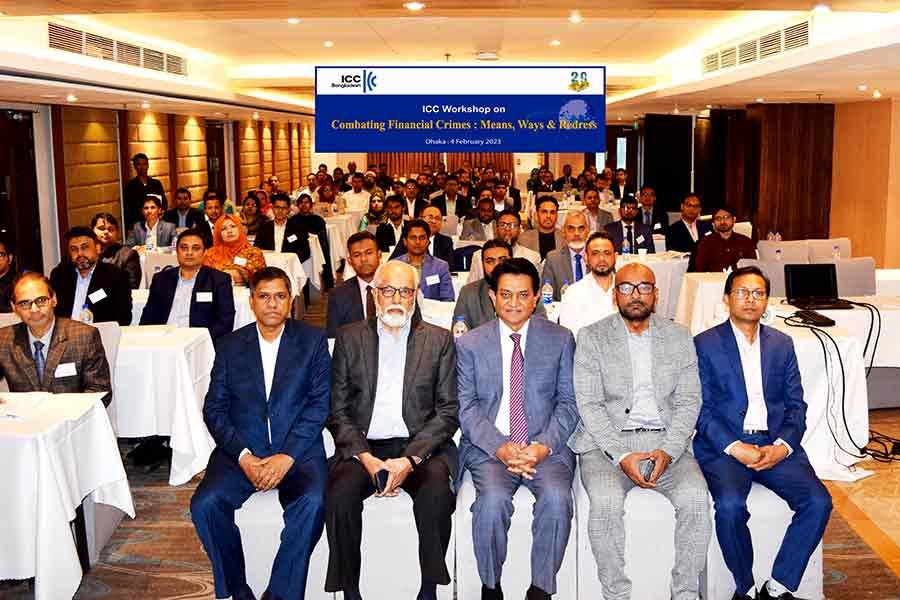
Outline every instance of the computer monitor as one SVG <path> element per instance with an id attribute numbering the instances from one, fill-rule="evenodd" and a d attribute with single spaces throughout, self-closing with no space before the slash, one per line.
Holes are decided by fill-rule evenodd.
<path id="1" fill-rule="evenodd" d="M 785 277 L 785 287 L 788 303 L 795 299 L 813 299 L 832 300 L 838 298 L 836 268 L 833 263 L 822 263 L 820 264 L 788 264 L 784 265 Z"/>

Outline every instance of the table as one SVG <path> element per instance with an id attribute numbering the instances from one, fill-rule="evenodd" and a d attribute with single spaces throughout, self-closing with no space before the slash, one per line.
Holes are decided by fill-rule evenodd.
<path id="1" fill-rule="evenodd" d="M 151 252 L 139 252 L 142 274 L 140 289 L 149 288 L 153 275 L 168 266 L 177 266 L 177 255 L 171 251 L 159 250 Z"/>
<path id="2" fill-rule="evenodd" d="M 233 288 L 234 304 L 236 312 L 233 329 L 234 330 L 255 321 L 255 316 L 250 308 L 249 301 L 250 295 L 249 288 L 243 287 Z M 140 322 L 140 318 L 149 296 L 149 289 L 139 289 L 137 290 L 132 290 L 132 324 L 136 325 Z"/>
<path id="3" fill-rule="evenodd" d="M 83 576 L 70 524 L 84 498 L 118 508 L 133 518 L 135 511 L 125 472 L 112 428 L 101 400 L 103 394 L 53 394 L 38 392 L 25 394 L 2 394 L 4 404 L 0 405 L 0 478 L 4 483 L 0 488 L 0 540 L 0 579 L 18 579 L 35 578 L 35 599 L 54 600 L 73 597 Z"/>
<path id="4" fill-rule="evenodd" d="M 325 261 L 324 255 L 319 238 L 315 235 L 309 235 L 310 254 L 310 258 L 302 263 L 305 272 L 310 283 L 317 289 L 321 289 L 321 273 L 323 272 Z"/>
<path id="5" fill-rule="evenodd" d="M 363 212 L 348 210 L 344 214 L 331 216 L 325 218 L 329 241 L 332 263 L 339 262 L 339 258 L 346 258 L 346 242 L 349 237 L 358 231 L 358 225 Z M 333 230 L 337 235 L 332 235 Z"/>
<path id="6" fill-rule="evenodd" d="M 276 267 L 282 269 L 291 278 L 292 284 L 292 296 L 299 296 L 307 280 L 307 274 L 297 255 L 293 253 L 285 253 L 268 251 L 264 251 L 264 256 L 267 266 Z M 315 238 L 316 245 L 318 248 L 318 239 L 314 236 L 310 236 L 311 247 L 312 249 L 312 238 Z"/>
<path id="7" fill-rule="evenodd" d="M 215 444 L 203 421 L 202 408 L 209 383 L 215 352 L 208 330 L 204 328 L 177 328 L 166 325 L 122 328 L 114 387 L 114 401 L 117 405 L 116 416 L 116 428 L 120 437 L 171 436 L 172 463 L 169 481 L 170 485 L 182 485 L 205 468 Z"/>
<path id="8" fill-rule="evenodd" d="M 678 297 L 674 318 L 675 322 L 685 326 L 695 335 L 708 328 L 707 322 L 720 313 L 724 315 L 725 307 L 722 301 L 727 274 L 720 272 L 699 272 L 684 274 Z"/>
<path id="9" fill-rule="evenodd" d="M 618 255 L 617 259 L 616 268 L 620 269 L 629 262 L 642 262 L 654 272 L 656 279 L 656 285 L 659 292 L 659 297 L 656 308 L 656 313 L 665 318 L 671 319 L 675 317 L 677 303 L 682 285 L 682 281 L 688 267 L 688 256 L 681 253 L 671 252 L 656 254 L 648 254 L 642 258 L 638 255 L 626 256 Z"/>

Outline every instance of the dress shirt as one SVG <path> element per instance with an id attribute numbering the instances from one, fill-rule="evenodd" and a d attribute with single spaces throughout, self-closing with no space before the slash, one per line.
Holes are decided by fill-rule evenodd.
<path id="1" fill-rule="evenodd" d="M 627 333 L 629 352 L 632 370 L 633 388 L 632 406 L 628 417 L 623 429 L 644 428 L 664 428 L 665 426 L 660 416 L 654 390 L 652 360 L 652 334 L 649 326 L 645 331 L 640 334 Z"/>
<path id="2" fill-rule="evenodd" d="M 359 288 L 362 306 L 363 307 L 364 319 L 366 319 L 370 316 L 367 313 L 367 290 L 371 285 L 374 295 L 374 286 L 373 282 L 367 282 L 357 276 L 357 280 Z"/>
<path id="3" fill-rule="evenodd" d="M 510 394 L 509 387 L 512 356 L 514 345 L 510 335 L 514 333 L 521 334 L 520 347 L 524 360 L 528 330 L 530 319 L 516 333 L 498 318 L 502 360 L 502 393 L 498 410 L 495 420 L 495 425 L 501 434 L 509 437 L 510 431 Z M 524 377 L 527 381 L 527 372 Z M 523 390 L 525 384 L 523 380 Z"/>
<path id="4" fill-rule="evenodd" d="M 652 229 L 653 228 L 652 219 L 653 215 L 652 210 L 648 211 L 644 209 L 641 209 L 641 222 L 646 225 Z"/>
<path id="5" fill-rule="evenodd" d="M 768 430 L 767 411 L 764 393 L 761 360 L 761 349 L 758 324 L 755 337 L 752 345 L 747 339 L 743 332 L 736 327 L 733 322 L 729 320 L 738 346 L 748 403 L 743 425 L 744 430 Z M 773 443 L 786 445 L 789 455 L 793 448 L 780 438 Z M 729 454 L 733 447 L 740 440 L 736 440 L 725 448 L 725 453 Z"/>
<path id="6" fill-rule="evenodd" d="M 575 276 L 577 272 L 576 265 L 576 256 L 580 256 L 582 279 L 587 271 L 586 261 L 583 247 L 580 251 L 576 251 L 569 246 L 570 259 L 572 268 L 573 278 L 568 284 L 572 284 L 576 283 Z"/>
<path id="7" fill-rule="evenodd" d="M 275 370 L 280 343 L 284 330 L 284 324 L 276 337 L 272 342 L 267 341 L 263 336 L 259 330 L 259 326 L 257 325 L 258 340 L 263 370 L 263 374 L 266 393 L 266 400 L 268 404 L 270 394 L 273 384 Z M 267 424 L 269 441 L 271 444 L 271 423 L 269 419 L 267 410 Z M 238 460 L 251 451 L 247 448 L 244 448 L 239 455 Z"/>
<path id="8" fill-rule="evenodd" d="M 402 236 L 403 226 L 403 222 L 402 220 L 399 227 L 395 225 L 392 221 L 388 221 L 393 230 L 395 242 L 394 245 L 395 247 L 400 241 Z"/>
<path id="9" fill-rule="evenodd" d="M 559 311 L 559 323 L 572 331 L 573 335 L 577 338 L 578 332 L 581 328 L 607 317 L 616 311 L 613 301 L 614 284 L 607 290 L 603 289 L 592 273 L 587 270 L 585 276 L 579 281 L 569 286 L 568 290 L 562 298 Z"/>
<path id="10" fill-rule="evenodd" d="M 187 226 L 186 221 L 189 210 L 181 211 L 179 208 L 176 213 L 178 217 L 178 221 L 177 228 L 186 228 Z"/>
<path id="11" fill-rule="evenodd" d="M 445 195 L 446 211 L 447 215 L 456 215 L 456 203 L 459 196 L 458 194 L 451 199 L 449 196 Z"/>
<path id="12" fill-rule="evenodd" d="M 191 299 L 196 279 L 196 272 L 191 279 L 184 279 L 179 271 L 179 275 L 171 308 L 167 320 L 167 324 L 179 327 L 190 327 L 190 311 Z"/>
<path id="13" fill-rule="evenodd" d="M 368 210 L 369 206 L 369 202 L 371 194 L 365 190 L 361 190 L 357 193 L 351 190 L 343 193 L 343 197 L 345 200 L 348 207 L 354 210 Z"/>
<path id="14" fill-rule="evenodd" d="M 396 337 L 378 320 L 377 324 L 378 344 L 378 373 L 375 396 L 367 439 L 374 440 L 409 437 L 409 432 L 403 419 L 403 385 L 408 339 L 412 322 L 407 322 Z"/>
<path id="15" fill-rule="evenodd" d="M 145 245 L 152 245 L 153 249 L 158 247 L 157 240 L 157 235 L 159 223 L 160 221 L 158 220 L 153 227 L 149 227 L 149 223 L 147 226 L 147 234 L 145 240 Z"/>
<path id="16" fill-rule="evenodd" d="M 594 232 L 599 230 L 600 226 L 599 221 L 599 217 L 600 209 L 598 209 L 596 213 L 592 213 L 590 210 L 586 209 L 583 211 L 588 221 L 588 228 L 590 232 Z"/>
<path id="17" fill-rule="evenodd" d="M 699 238 L 699 235 L 696 222 L 696 219 L 692 222 L 689 223 L 682 218 L 681 220 L 689 233 L 693 241 L 697 242 Z"/>
<path id="18" fill-rule="evenodd" d="M 286 228 L 286 220 L 285 223 L 280 225 L 276 222 L 273 222 L 274 228 L 274 252 L 281 252 Z"/>
<path id="19" fill-rule="evenodd" d="M 494 238 L 494 222 L 493 220 L 487 223 L 481 223 L 485 236 L 486 240 L 490 240 Z"/>
<path id="20" fill-rule="evenodd" d="M 404 198 L 407 206 L 407 212 L 410 217 L 414 217 L 415 213 L 415 206 L 417 199 L 413 199 L 411 202 L 408 198 Z"/>
<path id="21" fill-rule="evenodd" d="M 50 326 L 42 337 L 38 338 L 34 337 L 30 329 L 31 328 L 26 328 L 28 332 L 29 347 L 34 359 L 34 343 L 38 341 L 42 342 L 43 346 L 42 348 L 45 360 L 47 359 L 53 332 L 55 328 L 55 317 Z"/>
<path id="22" fill-rule="evenodd" d="M 499 204 L 495 199 L 494 204 L 494 208 L 496 212 L 500 212 L 506 209 L 506 202 L 504 197 L 504 199 L 499 202 Z"/>
<path id="23" fill-rule="evenodd" d="M 79 271 L 76 268 L 76 286 L 72 310 L 71 318 L 76 321 L 80 320 L 80 314 L 83 307 L 87 300 L 88 291 L 95 267 L 92 267 L 90 271 L 86 277 L 82 277 Z"/>

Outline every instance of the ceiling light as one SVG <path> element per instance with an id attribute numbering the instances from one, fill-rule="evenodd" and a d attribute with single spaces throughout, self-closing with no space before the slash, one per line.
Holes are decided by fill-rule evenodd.
<path id="1" fill-rule="evenodd" d="M 572 12 L 569 17 L 569 21 L 574 24 L 578 24 L 578 23 L 582 22 L 583 18 L 578 11 L 572 11 Z"/>
<path id="2" fill-rule="evenodd" d="M 76 96 L 73 94 L 68 94 L 66 98 L 68 102 L 77 102 L 78 100 L 77 96 Z"/>
<path id="3" fill-rule="evenodd" d="M 499 60 L 499 56 L 496 52 L 488 51 L 480 51 L 482 52 L 477 52 L 475 56 L 476 60 L 485 61 L 494 61 Z"/>
<path id="4" fill-rule="evenodd" d="M 710 104 L 706 104 L 706 108 L 708 109 L 712 109 L 712 105 Z"/>
<path id="5" fill-rule="evenodd" d="M 882 97 L 882 95 L 880 91 L 876 89 L 873 93 L 873 97 L 877 99 Z"/>
<path id="6" fill-rule="evenodd" d="M 145 109 L 149 109 L 151 106 L 151 104 L 150 103 L 145 101 L 141 103 L 141 108 L 147 110 Z"/>
<path id="7" fill-rule="evenodd" d="M 292 17 L 287 19 L 287 23 L 293 25 L 299 24 L 301 21 L 301 19 L 294 17 Z"/>
<path id="8" fill-rule="evenodd" d="M 259 113 L 258 112 L 254 112 L 252 116 L 252 117 L 254 120 L 258 120 L 260 117 Z"/>
<path id="9" fill-rule="evenodd" d="M 760 97 L 759 97 L 755 99 L 756 104 L 757 103 L 764 103 L 764 98 Z"/>
<path id="10" fill-rule="evenodd" d="M 57 94 L 41 94 L 40 97 L 43 98 L 49 99 L 53 98 L 57 98 L 60 96 Z"/>
<path id="11" fill-rule="evenodd" d="M 324 46 L 328 48 L 330 48 L 334 46 L 334 42 L 331 40 L 328 40 L 324 41 Z"/>
<path id="12" fill-rule="evenodd" d="M 867 91 L 868 87 L 866 84 L 862 84 L 858 86 L 858 90 L 862 92 L 863 92 Z"/>
<path id="13" fill-rule="evenodd" d="M 417 2 L 408 2 L 403 4 L 403 7 L 410 11 L 416 12 L 422 10 L 426 5 L 421 2 Z"/>
<path id="14" fill-rule="evenodd" d="M 560 40 L 555 39 L 550 41 L 550 45 L 556 47 L 560 46 L 561 44 Z"/>
<path id="15" fill-rule="evenodd" d="M 676 106 L 673 111 L 673 114 L 678 115 L 680 112 L 678 108 Z"/>
<path id="16" fill-rule="evenodd" d="M 217 112 L 213 114 L 215 114 L 215 116 L 225 116 L 224 113 L 218 112 Z"/>
<path id="17" fill-rule="evenodd" d="M 813 8 L 813 12 L 820 14 L 830 12 L 830 5 L 823 3 L 818 3 Z"/>

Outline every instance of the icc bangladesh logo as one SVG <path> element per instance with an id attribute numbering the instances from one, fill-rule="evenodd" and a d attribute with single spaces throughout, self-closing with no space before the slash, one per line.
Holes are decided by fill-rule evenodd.
<path id="1" fill-rule="evenodd" d="M 580 72 L 572 71 L 570 77 L 570 82 L 568 86 L 569 89 L 576 92 L 580 92 L 586 89 L 590 86 L 587 75 L 585 71 Z"/>
<path id="2" fill-rule="evenodd" d="M 376 86 L 376 77 L 374 73 L 370 71 L 364 69 L 363 72 L 362 85 L 363 83 L 363 92 L 366 93 L 373 91 Z"/>

